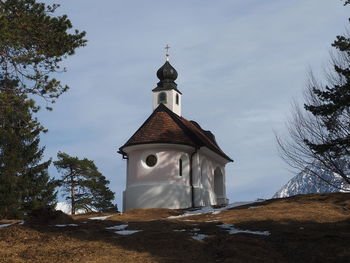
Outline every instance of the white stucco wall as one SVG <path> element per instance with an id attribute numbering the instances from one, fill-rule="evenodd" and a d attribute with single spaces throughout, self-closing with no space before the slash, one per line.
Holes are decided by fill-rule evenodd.
<path id="1" fill-rule="evenodd" d="M 187 208 L 191 207 L 191 187 L 186 185 L 159 183 L 153 184 L 135 185 L 127 188 L 124 192 L 124 211 L 126 210 L 138 208 L 161 208 L 178 209 Z"/>
<path id="2" fill-rule="evenodd" d="M 199 206 L 218 205 L 223 204 L 228 202 L 226 195 L 225 165 L 229 162 L 206 148 L 201 148 L 196 155 L 193 161 L 193 180 L 196 194 L 195 195 L 195 206 Z M 222 172 L 223 178 L 223 195 L 221 196 L 216 195 L 214 185 L 214 171 L 218 168 Z M 204 173 L 203 169 L 203 165 L 206 166 Z"/>
<path id="3" fill-rule="evenodd" d="M 190 160 L 190 156 L 196 150 L 192 147 L 173 144 L 144 144 L 146 145 L 129 146 L 123 150 L 128 154 L 127 169 L 127 179 L 126 188 L 123 194 L 124 198 L 123 205 L 125 210 L 136 208 L 165 208 L 178 209 L 191 207 Z M 219 167 L 222 172 L 227 161 L 214 155 L 200 149 L 193 157 L 192 166 L 194 192 L 195 194 L 195 206 L 216 205 L 218 200 L 214 190 L 214 170 Z M 147 157 L 152 154 L 157 157 L 157 164 L 153 167 L 148 167 L 145 161 Z M 179 159 L 183 158 L 183 173 L 181 177 L 179 174 Z M 224 192 L 224 200 L 226 200 L 226 192 Z M 202 168 L 203 164 L 206 168 Z"/>
<path id="4" fill-rule="evenodd" d="M 189 154 L 193 148 L 189 147 L 181 147 L 176 145 L 172 146 L 165 146 L 156 145 L 152 146 L 148 146 L 146 149 L 135 149 L 128 154 L 128 164 L 127 187 L 130 187 L 134 185 L 154 183 L 174 183 L 184 185 L 189 185 L 189 166 L 187 165 L 184 169 L 182 177 L 179 174 L 179 160 L 181 157 L 189 159 Z M 148 167 L 145 161 L 148 155 L 155 155 L 157 158 L 157 164 L 153 167 Z"/>
<path id="5" fill-rule="evenodd" d="M 159 91 L 153 92 L 153 110 L 157 108 L 159 104 L 158 103 L 158 97 L 159 93 L 163 92 L 166 93 L 167 97 L 167 103 L 165 104 L 164 105 L 178 115 L 181 116 L 182 111 L 181 110 L 182 101 L 181 94 L 174 90 L 166 90 L 162 91 Z M 179 104 L 176 104 L 176 94 L 178 94 L 179 98 Z"/>

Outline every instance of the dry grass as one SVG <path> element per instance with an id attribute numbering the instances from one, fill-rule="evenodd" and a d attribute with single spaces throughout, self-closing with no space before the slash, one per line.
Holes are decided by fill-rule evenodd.
<path id="1" fill-rule="evenodd" d="M 101 215 L 80 215 L 73 217 L 79 226 L 65 227 L 61 228 L 50 225 L 14 225 L 0 229 L 0 262 L 9 263 L 29 262 L 38 263 L 58 262 L 62 263 L 75 262 L 89 263 L 116 262 L 349 262 L 350 254 L 350 194 L 329 194 L 327 195 L 306 195 L 283 199 L 269 200 L 264 202 L 237 207 L 220 213 L 216 215 L 210 214 L 200 215 L 170 220 L 168 216 L 182 214 L 181 210 L 155 209 L 147 209 L 133 210 L 123 214 L 114 214 L 105 221 L 88 220 L 89 217 Z M 229 235 L 226 230 L 216 227 L 220 223 L 234 224 L 237 228 L 260 231 L 270 231 L 271 235 L 265 236 L 244 233 Z M 129 230 L 144 230 L 129 236 L 120 236 L 105 227 L 127 223 Z M 200 228 L 199 233 L 209 235 L 203 242 L 192 239 L 193 228 Z M 185 229 L 185 232 L 174 232 L 174 230 Z"/>

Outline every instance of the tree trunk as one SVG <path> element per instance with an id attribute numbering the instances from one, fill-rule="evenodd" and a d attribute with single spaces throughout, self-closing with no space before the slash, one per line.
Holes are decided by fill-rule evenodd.
<path id="1" fill-rule="evenodd" d="M 71 214 L 74 215 L 75 215 L 75 186 L 73 176 L 71 176 Z"/>

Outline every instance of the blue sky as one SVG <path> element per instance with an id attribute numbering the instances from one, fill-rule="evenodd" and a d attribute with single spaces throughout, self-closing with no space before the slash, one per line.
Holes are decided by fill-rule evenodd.
<path id="1" fill-rule="evenodd" d="M 227 166 L 227 191 L 230 201 L 251 200 L 270 197 L 294 175 L 279 157 L 273 131 L 283 134 L 293 98 L 300 101 L 310 67 L 320 76 L 327 63 L 332 43 L 336 35 L 345 32 L 349 8 L 342 5 L 342 1 L 316 0 L 294 0 L 288 1 L 266 0 L 227 0 L 211 1 L 207 0 L 177 1 L 119 1 L 66 0 L 55 2 L 61 4 L 57 14 L 67 14 L 76 28 L 87 31 L 88 45 L 64 62 L 69 72 L 57 76 L 72 88 L 58 100 L 52 112 L 41 111 L 38 118 L 50 132 L 42 137 L 42 144 L 46 146 L 46 157 L 54 158 L 59 150 L 71 155 L 94 160 L 99 169 L 111 182 L 110 188 L 116 192 L 116 199 L 120 207 L 122 192 L 125 187 L 125 162 L 117 152 L 118 148 L 128 139 L 152 112 L 152 90 L 157 82 L 156 71 L 164 62 L 164 45 L 170 44 L 171 63 L 178 71 L 179 76 L 176 82 L 183 95 L 183 117 L 200 122 L 202 128 L 212 130 L 222 149 L 236 161 Z M 51 175 L 56 176 L 55 168 L 50 168 Z"/>

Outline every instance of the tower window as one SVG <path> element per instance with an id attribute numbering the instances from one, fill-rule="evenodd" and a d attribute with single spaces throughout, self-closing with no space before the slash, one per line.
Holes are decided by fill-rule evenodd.
<path id="1" fill-rule="evenodd" d="M 183 162 L 181 158 L 179 160 L 179 176 L 182 176 L 183 174 Z"/>
<path id="2" fill-rule="evenodd" d="M 179 96 L 180 95 L 176 94 L 176 104 L 179 105 Z"/>
<path id="3" fill-rule="evenodd" d="M 167 94 L 165 92 L 161 92 L 160 94 L 159 92 L 158 99 L 158 104 L 162 103 L 165 104 L 167 103 Z"/>

